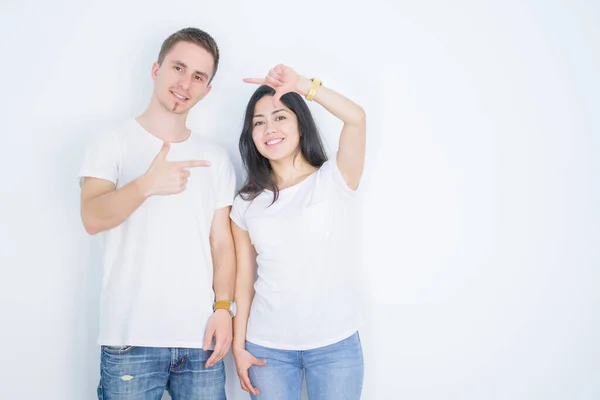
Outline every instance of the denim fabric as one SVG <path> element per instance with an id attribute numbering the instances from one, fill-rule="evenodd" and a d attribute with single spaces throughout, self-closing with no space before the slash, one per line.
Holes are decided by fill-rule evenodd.
<path id="1" fill-rule="evenodd" d="M 252 385 L 260 390 L 259 396 L 250 395 L 253 400 L 299 400 L 301 395 L 303 374 L 306 379 L 308 395 L 310 400 L 357 400 L 361 398 L 364 370 L 362 348 L 358 332 L 348 338 L 329 346 L 303 351 L 281 350 L 269 348 L 246 342 L 246 349 L 256 358 L 268 361 L 265 366 L 252 366 L 249 371 L 249 375 Z"/>
<path id="2" fill-rule="evenodd" d="M 101 376 L 97 391 L 99 400 L 160 400 L 167 389 L 173 400 L 226 400 L 225 387 L 225 372 L 223 360 L 207 369 L 204 365 L 212 353 L 212 350 L 172 348 L 161 348 L 126 346 L 118 347 L 102 346 L 101 353 Z"/>

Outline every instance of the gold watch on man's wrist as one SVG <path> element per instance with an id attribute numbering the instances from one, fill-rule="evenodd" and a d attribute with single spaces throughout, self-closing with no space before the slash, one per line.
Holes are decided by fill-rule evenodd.
<path id="1" fill-rule="evenodd" d="M 228 311 L 230 313 L 231 317 L 235 317 L 236 313 L 236 305 L 234 301 L 224 300 L 218 300 L 213 303 L 213 312 L 219 309 L 224 309 Z"/>

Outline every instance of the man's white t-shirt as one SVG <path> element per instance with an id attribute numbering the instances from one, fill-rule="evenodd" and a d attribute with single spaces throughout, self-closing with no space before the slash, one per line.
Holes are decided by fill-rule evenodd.
<path id="1" fill-rule="evenodd" d="M 359 259 L 355 207 L 357 194 L 347 186 L 334 158 L 322 164 L 320 169 L 298 184 L 280 191 L 278 200 L 272 205 L 273 193 L 266 189 L 252 201 L 246 201 L 239 195 L 235 198 L 230 217 L 242 229 L 248 231 L 251 241 L 257 251 L 257 280 L 254 286 L 255 293 L 247 326 L 247 341 L 266 347 L 288 350 L 306 350 L 333 344 L 350 336 L 359 329 L 360 319 L 356 282 Z"/>
<path id="2" fill-rule="evenodd" d="M 104 268 L 101 295 L 100 324 L 98 343 L 102 345 L 131 345 L 155 347 L 176 347 L 201 348 L 206 324 L 211 315 L 214 297 L 213 284 L 213 267 L 209 238 L 213 217 L 216 210 L 231 205 L 235 192 L 235 172 L 225 150 L 193 132 L 188 139 L 179 143 L 171 143 L 167 161 L 206 160 L 212 162 L 209 167 L 191 168 L 186 189 L 180 194 L 151 196 L 122 224 L 103 233 L 104 255 Z M 134 119 L 129 119 L 115 129 L 97 138 L 88 149 L 79 173 L 80 183 L 84 177 L 100 178 L 114 183 L 118 189 L 144 174 L 162 147 L 163 142 L 148 132 Z"/>

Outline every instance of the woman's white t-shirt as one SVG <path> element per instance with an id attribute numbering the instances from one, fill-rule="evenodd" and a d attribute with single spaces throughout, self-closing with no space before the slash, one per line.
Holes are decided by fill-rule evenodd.
<path id="1" fill-rule="evenodd" d="M 246 201 L 239 194 L 234 200 L 230 218 L 242 229 L 248 231 L 251 241 L 257 251 L 257 280 L 254 286 L 255 293 L 247 326 L 247 341 L 266 347 L 290 350 L 306 350 L 333 344 L 353 334 L 360 327 L 356 286 L 357 268 L 360 258 L 358 249 L 355 205 L 357 194 L 347 186 L 334 158 L 322 164 L 320 169 L 299 183 L 279 191 L 279 197 L 272 206 L 273 193 L 267 189 L 252 201 Z"/>

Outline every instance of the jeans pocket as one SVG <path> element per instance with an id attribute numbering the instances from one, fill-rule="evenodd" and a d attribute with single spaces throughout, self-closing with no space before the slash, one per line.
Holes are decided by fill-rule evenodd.
<path id="1" fill-rule="evenodd" d="M 110 354 L 114 354 L 118 355 L 127 353 L 134 349 L 134 346 L 127 345 L 123 346 L 112 346 L 102 345 L 101 347 L 103 351 Z"/>

